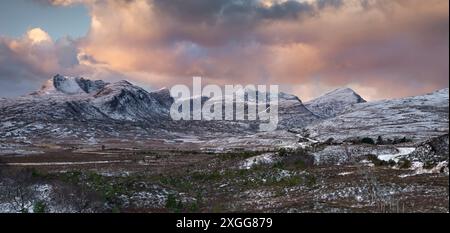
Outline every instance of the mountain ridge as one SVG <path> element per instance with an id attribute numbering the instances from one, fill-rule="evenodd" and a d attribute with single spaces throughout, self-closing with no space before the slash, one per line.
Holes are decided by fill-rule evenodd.
<path id="1" fill-rule="evenodd" d="M 312 100 L 305 103 L 305 106 L 314 113 L 319 116 L 323 118 L 332 118 L 346 110 L 346 108 L 350 107 L 355 104 L 368 102 L 358 94 L 352 89 L 347 87 L 342 87 L 344 88 L 339 88 L 332 91 L 326 93 Z"/>
<path id="2" fill-rule="evenodd" d="M 338 116 L 324 120 L 308 126 L 307 128 L 312 136 L 325 140 L 332 138 L 336 140 L 343 140 L 351 138 L 356 139 L 366 137 L 370 137 L 375 140 L 378 137 L 388 137 L 392 139 L 405 137 L 411 139 L 423 139 L 435 136 L 439 136 L 444 133 L 448 133 L 449 88 L 445 88 L 424 95 L 414 96 L 396 99 L 374 101 L 353 105 L 352 110 L 347 110 Z"/>
<path id="3" fill-rule="evenodd" d="M 80 77 L 68 77 L 56 75 L 51 83 L 47 82 L 41 89 L 27 96 L 0 100 L 1 119 L 0 124 L 0 138 L 20 137 L 36 137 L 33 135 L 56 135 L 50 137 L 78 137 L 88 131 L 99 137 L 134 137 L 138 135 L 151 137 L 162 133 L 167 137 L 175 137 L 180 134 L 195 136 L 210 135 L 256 134 L 258 122 L 249 121 L 172 121 L 169 112 L 174 99 L 170 96 L 170 92 L 167 88 L 149 92 L 127 81 L 108 83 L 101 80 L 91 80 Z M 419 134 L 424 133 L 423 137 L 448 132 L 448 96 L 448 88 L 425 95 L 400 99 L 367 102 L 350 88 L 339 88 L 305 104 L 297 96 L 285 93 L 279 93 L 279 117 L 278 130 L 303 129 L 309 131 L 308 136 L 322 141 L 332 138 L 343 140 L 349 138 L 387 136 L 398 137 L 404 135 L 410 137 L 414 129 Z M 322 103 L 326 111 L 312 108 L 313 103 Z M 438 127 L 441 131 L 432 133 L 430 128 Z M 383 129 L 383 125 L 392 127 L 388 130 Z"/>

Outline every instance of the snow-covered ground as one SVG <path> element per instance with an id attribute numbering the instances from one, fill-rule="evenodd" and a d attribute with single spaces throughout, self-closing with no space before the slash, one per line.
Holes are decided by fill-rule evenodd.
<path id="1" fill-rule="evenodd" d="M 413 162 L 411 169 L 413 172 L 405 174 L 400 175 L 399 177 L 403 178 L 417 175 L 428 174 L 438 174 L 443 172 L 444 174 L 448 176 L 449 175 L 448 162 L 449 161 L 442 161 L 434 167 L 429 169 L 424 168 L 424 164 L 421 162 Z M 444 168 L 444 172 L 443 170 Z"/>
<path id="2" fill-rule="evenodd" d="M 398 149 L 398 153 L 392 154 L 384 154 L 378 155 L 378 159 L 385 161 L 389 161 L 392 160 L 396 162 L 400 161 L 399 160 L 399 157 L 410 154 L 411 153 L 415 151 L 415 148 L 413 147 L 408 147 L 404 148 L 396 148 Z"/>
<path id="3" fill-rule="evenodd" d="M 255 166 L 257 165 L 268 164 L 272 164 L 276 162 L 277 160 L 277 158 L 275 158 L 276 155 L 272 153 L 267 153 L 265 154 L 264 154 L 248 158 L 241 163 L 240 168 L 243 169 L 250 169 Z"/>

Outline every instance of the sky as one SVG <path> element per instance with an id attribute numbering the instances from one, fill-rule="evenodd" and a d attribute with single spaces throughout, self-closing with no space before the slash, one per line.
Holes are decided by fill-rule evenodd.
<path id="1" fill-rule="evenodd" d="M 41 28 L 47 32 L 52 38 L 57 39 L 67 36 L 76 37 L 81 37 L 86 35 L 89 29 L 90 23 L 90 16 L 87 8 L 81 5 L 74 5 L 67 7 L 54 7 L 38 1 L 26 0 L 2 0 L 0 4 L 0 35 L 14 37 L 16 38 L 21 36 L 28 30 L 34 28 Z"/>
<path id="2" fill-rule="evenodd" d="M 26 94 L 37 89 L 47 80 L 57 73 L 67 75 L 114 81 L 125 79 L 149 89 L 157 89 L 178 84 L 192 84 L 192 76 L 202 76 L 205 83 L 224 84 L 278 84 L 283 91 L 295 94 L 305 101 L 340 87 L 351 87 L 367 100 L 394 98 L 423 94 L 449 86 L 449 0 L 204 0 L 1 0 L 0 5 L 0 97 L 12 97 Z"/>

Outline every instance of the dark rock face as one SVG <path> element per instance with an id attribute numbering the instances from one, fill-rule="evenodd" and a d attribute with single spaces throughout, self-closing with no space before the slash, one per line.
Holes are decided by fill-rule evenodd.
<path id="1" fill-rule="evenodd" d="M 96 107 L 91 105 L 89 101 L 67 101 L 65 106 L 62 108 L 66 111 L 64 111 L 64 115 L 73 119 L 82 121 L 87 120 L 96 119 L 103 120 L 108 118 L 108 116 L 102 112 L 97 108 Z"/>
<path id="2" fill-rule="evenodd" d="M 97 92 L 106 86 L 108 83 L 105 82 L 101 80 L 96 80 L 92 81 L 87 79 L 82 78 L 78 78 L 80 79 L 77 79 L 77 82 L 82 90 L 83 90 L 87 93 L 93 93 Z"/>
<path id="3" fill-rule="evenodd" d="M 95 93 L 105 87 L 108 83 L 101 80 L 93 80 L 86 79 L 82 77 L 66 77 L 58 74 L 53 77 L 53 85 L 56 90 L 66 94 Z"/>
<path id="4" fill-rule="evenodd" d="M 441 136 L 433 138 L 421 144 L 417 147 L 415 151 L 405 157 L 412 161 L 421 162 L 427 164 L 436 164 L 440 162 L 447 161 L 448 163 L 449 157 L 449 136 L 450 135 L 446 134 Z"/>
<path id="5" fill-rule="evenodd" d="M 165 105 L 163 105 L 149 93 L 143 89 L 132 84 L 126 81 L 121 81 L 106 86 L 95 95 L 94 96 L 94 102 L 97 107 L 112 118 L 115 119 L 121 120 L 140 121 L 155 120 L 155 118 L 168 118 L 168 110 Z"/>
<path id="6" fill-rule="evenodd" d="M 160 105 L 166 107 L 164 108 L 170 109 L 170 108 L 174 101 L 173 97 L 170 95 L 170 91 L 167 89 L 165 88 L 154 92 L 150 92 L 150 96 L 152 96 Z"/>
<path id="7" fill-rule="evenodd" d="M 279 106 L 280 120 L 279 124 L 279 128 L 287 129 L 294 128 L 301 128 L 306 126 L 318 120 L 320 118 L 312 112 L 303 105 L 300 100 L 289 100 L 291 101 L 280 102 Z"/>

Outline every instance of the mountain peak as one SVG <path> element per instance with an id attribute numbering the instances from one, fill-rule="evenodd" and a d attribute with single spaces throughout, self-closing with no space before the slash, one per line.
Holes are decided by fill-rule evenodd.
<path id="1" fill-rule="evenodd" d="M 359 96 L 352 88 L 346 87 L 341 87 L 336 89 L 335 89 L 324 94 L 321 96 L 334 95 L 355 95 Z"/>
<path id="2" fill-rule="evenodd" d="M 126 80 L 121 80 L 112 84 L 115 84 L 113 85 L 124 86 L 133 86 L 133 84 Z"/>
<path id="3" fill-rule="evenodd" d="M 348 107 L 354 104 L 362 103 L 367 102 L 363 98 L 352 89 L 347 87 L 342 87 L 329 92 L 321 96 L 306 103 L 305 104 L 309 110 L 318 115 L 322 117 L 327 118 L 333 117 L 345 110 Z"/>
<path id="4" fill-rule="evenodd" d="M 157 90 L 151 91 L 154 92 L 170 92 L 169 88 L 165 87 L 163 87 Z"/>
<path id="5" fill-rule="evenodd" d="M 68 95 L 79 94 L 88 94 L 97 92 L 107 85 L 107 83 L 101 80 L 92 80 L 81 77 L 77 77 L 65 76 L 57 74 L 45 82 L 41 88 L 36 94 L 39 94 L 63 93 Z"/>
<path id="6" fill-rule="evenodd" d="M 352 89 L 348 87 L 341 87 L 326 93 L 323 95 L 315 99 L 308 102 L 308 103 L 312 103 L 313 102 L 318 103 L 324 101 L 328 102 L 329 100 L 346 101 L 357 103 L 367 102 L 363 98 Z"/>
<path id="7" fill-rule="evenodd" d="M 343 92 L 350 93 L 354 93 L 356 92 L 352 89 L 348 87 L 342 87 L 338 88 L 329 92 L 330 93 Z"/>

